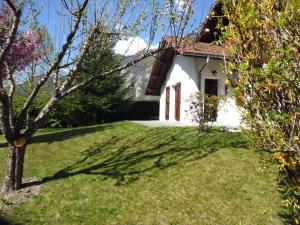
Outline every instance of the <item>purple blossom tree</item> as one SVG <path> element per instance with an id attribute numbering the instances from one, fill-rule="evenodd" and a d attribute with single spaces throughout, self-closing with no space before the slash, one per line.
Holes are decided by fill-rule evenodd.
<path id="1" fill-rule="evenodd" d="M 5 61 L 0 64 L 1 76 L 1 80 L 9 79 L 15 72 L 20 71 L 27 67 L 30 63 L 39 59 L 47 52 L 45 50 L 43 54 L 40 50 L 39 46 L 41 46 L 43 41 L 41 36 L 35 29 L 30 29 L 26 32 L 16 32 L 15 36 L 10 48 L 7 52 Z M 2 49 L 5 46 L 9 29 L 13 26 L 12 22 L 14 17 L 13 12 L 8 6 L 6 6 L 0 9 L 0 45 Z"/>

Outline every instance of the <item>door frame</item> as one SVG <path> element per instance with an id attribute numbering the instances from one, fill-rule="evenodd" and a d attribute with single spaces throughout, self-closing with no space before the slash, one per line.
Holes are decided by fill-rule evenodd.
<path id="1" fill-rule="evenodd" d="M 175 95 L 175 107 L 174 116 L 175 120 L 179 122 L 180 121 L 181 101 L 181 84 L 180 82 L 174 85 Z"/>
<path id="2" fill-rule="evenodd" d="M 166 89 L 166 94 L 165 109 L 165 119 L 168 120 L 169 120 L 170 108 L 170 86 L 167 86 Z"/>

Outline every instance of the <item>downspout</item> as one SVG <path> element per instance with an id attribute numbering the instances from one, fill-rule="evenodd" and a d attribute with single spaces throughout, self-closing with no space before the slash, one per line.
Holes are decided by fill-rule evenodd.
<path id="1" fill-rule="evenodd" d="M 210 59 L 209 55 L 206 59 L 206 62 L 205 63 L 202 67 L 199 72 L 199 84 L 198 82 L 199 88 L 199 93 L 201 90 L 201 79 L 203 70 L 205 69 L 208 64 L 210 60 Z"/>
<path id="2" fill-rule="evenodd" d="M 203 65 L 199 72 L 199 92 L 201 92 L 201 79 L 203 70 L 205 69 L 208 64 L 210 60 L 210 58 L 211 57 L 207 56 L 205 64 Z M 203 113 L 205 111 L 204 108 L 204 103 L 203 106 Z M 204 89 L 202 92 L 203 94 L 205 90 L 205 86 Z"/>

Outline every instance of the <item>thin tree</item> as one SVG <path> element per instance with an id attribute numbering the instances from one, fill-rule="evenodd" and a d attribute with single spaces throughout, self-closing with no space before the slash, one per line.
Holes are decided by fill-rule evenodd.
<path id="1" fill-rule="evenodd" d="M 16 115 L 11 104 L 16 88 L 15 81 L 17 72 L 8 77 L 10 81 L 7 85 L 8 78 L 2 71 L 10 56 L 15 57 L 12 53 L 12 46 L 18 41 L 17 36 L 23 26 L 25 20 L 37 21 L 38 11 L 32 9 L 39 6 L 40 1 L 12 0 L 5 0 L 3 4 L 11 11 L 11 22 L 7 25 L 0 51 L 0 128 L 8 144 L 8 158 L 7 171 L 3 188 L 4 193 L 21 188 L 23 172 L 25 151 L 31 138 L 44 123 L 48 114 L 60 100 L 77 90 L 92 82 L 101 76 L 106 76 L 125 69 L 146 58 L 160 52 L 162 49 L 154 50 L 150 47 L 159 29 L 163 35 L 167 34 L 176 37 L 182 37 L 186 31 L 190 32 L 188 25 L 192 14 L 193 0 L 187 1 L 179 5 L 172 0 L 159 1 L 117 0 L 106 1 L 86 0 L 55 1 L 54 6 L 59 5 L 59 24 L 56 25 L 61 28 L 54 40 L 56 51 L 55 57 L 47 58 L 46 54 L 43 59 L 47 66 L 37 74 L 41 77 L 32 88 L 30 93 L 26 99 L 20 112 Z M 89 74 L 80 82 L 75 82 L 78 71 L 85 58 L 95 51 L 92 47 L 94 42 L 105 43 L 111 36 L 116 36 L 120 39 L 136 36 L 140 34 L 147 35 L 148 45 L 139 53 L 138 57 L 124 65 L 113 66 L 99 74 Z M 23 130 L 27 112 L 51 76 L 55 82 L 55 88 L 49 100 L 27 128 Z M 101 29 L 104 23 L 107 29 Z M 103 49 L 105 52 L 105 45 L 100 45 Z M 63 76 L 63 79 L 58 79 L 58 76 Z M 8 86 L 11 91 L 7 92 Z M 26 11 L 27 15 L 23 15 Z"/>

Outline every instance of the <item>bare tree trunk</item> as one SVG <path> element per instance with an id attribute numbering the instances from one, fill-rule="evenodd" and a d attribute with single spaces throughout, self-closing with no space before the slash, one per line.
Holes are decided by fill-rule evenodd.
<path id="1" fill-rule="evenodd" d="M 24 146 L 20 148 L 15 147 L 13 144 L 9 144 L 8 164 L 4 183 L 2 190 L 2 191 L 7 193 L 8 192 L 14 191 L 20 189 L 22 184 L 22 180 L 24 168 L 24 163 L 25 151 L 26 147 Z"/>
<path id="2" fill-rule="evenodd" d="M 15 181 L 16 163 L 16 148 L 13 144 L 9 143 L 8 151 L 8 161 L 7 170 L 4 183 L 2 190 L 4 192 L 10 192 L 15 190 Z"/>
<path id="3" fill-rule="evenodd" d="M 24 167 L 24 160 L 26 147 L 24 146 L 25 147 L 18 148 L 16 152 L 16 160 L 15 177 L 15 190 L 17 190 L 21 188 L 23 175 Z"/>

